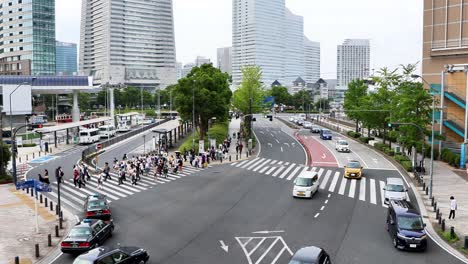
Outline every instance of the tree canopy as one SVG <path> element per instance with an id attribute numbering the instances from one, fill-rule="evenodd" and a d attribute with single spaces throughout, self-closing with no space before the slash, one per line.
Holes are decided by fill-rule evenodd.
<path id="1" fill-rule="evenodd" d="M 252 106 L 252 112 L 255 113 L 261 112 L 264 108 L 264 99 L 266 94 L 263 86 L 261 82 L 262 77 L 262 73 L 260 67 L 256 66 L 246 66 L 241 69 L 242 73 L 242 80 L 241 84 L 238 89 L 234 92 L 233 101 L 233 106 L 237 109 L 245 114 L 250 114 L 250 106 Z"/>

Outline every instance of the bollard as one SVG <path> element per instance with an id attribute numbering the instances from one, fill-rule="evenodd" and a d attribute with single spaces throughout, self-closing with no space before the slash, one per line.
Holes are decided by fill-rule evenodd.
<path id="1" fill-rule="evenodd" d="M 29 188 L 26 188 L 26 191 L 28 195 L 29 193 Z"/>
<path id="2" fill-rule="evenodd" d="M 30 196 L 33 197 L 34 195 L 34 191 L 32 187 L 31 189 Z"/>
<path id="3" fill-rule="evenodd" d="M 19 163 L 21 163 L 21 157 L 19 157 Z"/>
<path id="4" fill-rule="evenodd" d="M 48 203 L 48 199 L 46 196 L 45 198 L 44 204 L 47 208 Z"/>
<path id="5" fill-rule="evenodd" d="M 19 257 L 17 256 L 16 255 L 14 263 L 17 264 L 21 263 L 19 261 Z"/>
<path id="6" fill-rule="evenodd" d="M 41 193 L 40 196 L 40 203 L 43 203 L 43 197 Z"/>
<path id="7" fill-rule="evenodd" d="M 247 151 L 246 154 L 247 159 L 249 154 Z"/>
<path id="8" fill-rule="evenodd" d="M 56 204 L 55 209 L 56 215 L 58 216 L 59 215 L 59 211 L 58 204 Z"/>
<path id="9" fill-rule="evenodd" d="M 229 161 L 231 161 L 231 155 L 229 155 Z"/>
<path id="10" fill-rule="evenodd" d="M 429 188 L 427 187 L 426 186 L 425 193 L 427 196 L 428 194 Z"/>
<path id="11" fill-rule="evenodd" d="M 423 190 L 427 189 L 426 188 L 425 182 L 423 182 Z"/>
<path id="12" fill-rule="evenodd" d="M 440 213 L 438 219 L 438 224 L 441 225 L 442 223 L 442 213 Z"/>
<path id="13" fill-rule="evenodd" d="M 59 228 L 62 229 L 63 229 L 63 219 L 61 218 L 59 218 Z"/>
<path id="14" fill-rule="evenodd" d="M 454 228 L 455 227 L 451 226 L 450 233 L 450 238 L 453 238 L 451 239 L 455 238 L 455 235 Z"/>
<path id="15" fill-rule="evenodd" d="M 439 219 L 439 216 L 440 210 L 441 209 L 437 208 L 436 213 L 436 219 Z"/>
<path id="16" fill-rule="evenodd" d="M 33 157 L 32 156 L 33 160 L 35 157 L 35 153 L 34 152 L 32 153 Z"/>
<path id="17" fill-rule="evenodd" d="M 60 211 L 59 214 L 59 218 L 63 220 L 63 211 Z"/>
<path id="18" fill-rule="evenodd" d="M 39 250 L 39 244 L 35 244 L 35 254 L 36 258 L 39 258 L 40 257 Z"/>
<path id="19" fill-rule="evenodd" d="M 53 203 L 54 202 L 50 201 L 50 211 L 53 211 Z"/>
<path id="20" fill-rule="evenodd" d="M 434 206 L 434 197 L 435 196 L 431 197 L 431 206 Z"/>
<path id="21" fill-rule="evenodd" d="M 445 219 L 442 220 L 441 228 L 444 233 L 445 231 Z"/>
<path id="22" fill-rule="evenodd" d="M 434 211 L 435 213 L 437 208 L 437 203 L 434 203 L 433 207 Z"/>
<path id="23" fill-rule="evenodd" d="M 52 243 L 51 234 L 48 234 L 48 247 L 51 247 L 52 245 Z"/>
<path id="24" fill-rule="evenodd" d="M 26 155 L 26 161 L 30 160 L 28 159 L 28 155 Z"/>
<path id="25" fill-rule="evenodd" d="M 464 249 L 468 249 L 468 236 L 465 236 L 464 245 Z"/>
<path id="26" fill-rule="evenodd" d="M 55 225 L 55 237 L 59 237 L 59 229 L 58 225 Z"/>
<path id="27" fill-rule="evenodd" d="M 236 160 L 238 160 L 238 154 L 236 154 Z"/>

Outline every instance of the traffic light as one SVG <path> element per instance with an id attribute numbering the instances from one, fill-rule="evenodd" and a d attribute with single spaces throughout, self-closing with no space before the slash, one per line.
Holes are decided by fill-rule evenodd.
<path id="1" fill-rule="evenodd" d="M 400 124 L 396 123 L 388 123 L 388 128 L 392 129 L 392 128 L 396 129 L 399 128 Z"/>

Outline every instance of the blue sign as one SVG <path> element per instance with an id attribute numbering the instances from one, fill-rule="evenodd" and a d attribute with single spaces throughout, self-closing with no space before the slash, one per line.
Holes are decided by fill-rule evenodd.
<path id="1" fill-rule="evenodd" d="M 41 163 L 46 162 L 50 160 L 55 159 L 55 158 L 56 157 L 47 155 L 42 157 L 29 161 L 31 162 L 28 163 Z"/>
<path id="2" fill-rule="evenodd" d="M 265 104 L 273 106 L 275 103 L 275 98 L 272 96 L 267 96 L 269 97 L 265 97 L 264 102 Z"/>
<path id="3" fill-rule="evenodd" d="M 35 179 L 31 179 L 31 180 L 24 181 L 17 183 L 16 187 L 17 191 L 18 189 L 33 188 L 37 192 L 51 192 L 52 190 L 48 184 L 41 182 Z"/>

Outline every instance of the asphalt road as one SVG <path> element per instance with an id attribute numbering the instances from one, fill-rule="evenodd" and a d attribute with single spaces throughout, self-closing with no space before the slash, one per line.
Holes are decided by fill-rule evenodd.
<path id="1" fill-rule="evenodd" d="M 460 263 L 430 241 L 428 251 L 421 253 L 398 251 L 392 247 L 391 240 L 385 229 L 386 208 L 381 204 L 379 182 L 389 176 L 399 177 L 397 171 L 373 169 L 366 170 L 365 193 L 360 190 L 361 182 L 354 186 L 350 181 L 342 181 L 342 168 L 316 167 L 323 183 L 328 174 L 327 181 L 313 199 L 295 199 L 291 197 L 293 177 L 303 170 L 314 169 L 303 165 L 306 159 L 302 146 L 291 146 L 296 141 L 286 133 L 291 131 L 280 123 L 258 118 L 254 128 L 262 145 L 259 157 L 248 162 L 218 165 L 163 184 L 159 184 L 140 192 L 111 202 L 116 228 L 114 234 L 104 245 L 136 245 L 146 248 L 151 256 L 151 263 L 287 263 L 292 253 L 304 246 L 314 245 L 324 247 L 331 255 L 334 263 Z M 121 156 L 142 143 L 139 138 L 115 148 L 107 153 L 103 160 Z M 54 263 L 71 263 L 74 257 L 63 255 Z M 76 156 L 71 155 L 62 161 L 73 163 Z M 377 192 L 372 192 L 369 188 L 373 183 Z M 276 167 L 280 161 L 289 165 Z M 227 253 L 220 245 L 228 246 Z M 281 167 L 282 172 L 273 176 Z M 51 162 L 60 163 L 60 159 Z M 413 202 L 415 196 L 409 196 Z"/>

